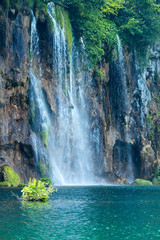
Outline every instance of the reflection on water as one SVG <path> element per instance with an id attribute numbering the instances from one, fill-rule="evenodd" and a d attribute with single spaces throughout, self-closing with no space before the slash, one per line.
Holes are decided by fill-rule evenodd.
<path id="1" fill-rule="evenodd" d="M 22 201 L 21 204 L 22 204 L 22 208 L 26 209 L 30 208 L 28 209 L 43 209 L 41 210 L 51 207 L 51 204 L 48 202 L 34 202 Z"/>
<path id="2" fill-rule="evenodd" d="M 105 239 L 110 240 L 123 240 L 127 239 L 132 240 L 156 240 L 160 239 L 160 188 L 156 187 L 100 187 L 59 187 L 58 192 L 53 194 L 48 203 L 36 202 L 19 202 L 15 197 L 11 196 L 11 193 L 9 189 L 0 189 L 0 240 L 11 239 L 36 239 L 34 240 L 43 239 L 62 239 L 75 240 L 80 239 L 101 240 Z M 20 189 L 13 190 L 17 194 L 21 194 Z"/>

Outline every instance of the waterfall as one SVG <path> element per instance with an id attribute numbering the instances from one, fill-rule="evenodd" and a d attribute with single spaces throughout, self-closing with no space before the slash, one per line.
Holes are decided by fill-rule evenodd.
<path id="1" fill-rule="evenodd" d="M 127 79 L 126 74 L 125 63 L 122 46 L 121 43 L 119 36 L 117 34 L 118 48 L 118 54 L 119 70 L 120 74 L 121 88 L 123 89 L 120 89 L 121 93 L 121 101 L 122 106 L 120 106 L 121 112 L 123 108 L 124 109 L 122 115 L 124 114 L 125 128 L 124 133 L 123 131 L 124 139 L 125 143 L 126 141 L 126 149 L 122 149 L 119 151 L 126 151 L 126 155 L 127 165 L 126 173 L 123 173 L 127 179 L 130 183 L 133 182 L 134 178 L 133 164 L 132 147 L 132 141 L 130 125 L 131 124 L 130 111 L 131 105 L 130 107 L 130 102 L 127 84 Z M 119 130 L 122 131 L 120 128 L 122 127 L 120 122 L 119 125 Z"/>
<path id="2" fill-rule="evenodd" d="M 87 113 L 87 109 L 85 101 L 85 81 L 89 80 L 86 72 L 81 70 L 83 62 L 80 58 L 79 53 L 73 42 L 72 50 L 70 53 L 66 37 L 65 20 L 62 14 L 63 24 L 63 28 L 57 23 L 55 15 L 55 7 L 53 3 L 48 3 L 48 13 L 54 25 L 53 40 L 53 81 L 58 82 L 58 91 L 59 95 L 58 104 L 58 113 L 57 126 L 58 130 L 56 136 L 56 147 L 58 150 L 58 158 L 56 159 L 53 158 L 52 161 L 56 162 L 59 170 L 62 174 L 65 182 L 65 184 L 93 184 L 94 182 L 93 168 L 91 158 L 90 146 L 89 139 L 89 125 Z"/>
<path id="3" fill-rule="evenodd" d="M 34 57 L 37 58 L 38 66 L 40 61 L 39 52 L 39 39 L 36 26 L 36 20 L 33 14 L 32 13 L 31 34 L 31 44 L 30 49 L 31 53 L 30 74 L 30 104 L 32 119 L 32 127 L 34 131 L 32 135 L 32 143 L 34 148 L 36 161 L 40 165 L 40 169 L 41 169 L 43 165 L 43 169 L 47 163 L 47 160 L 50 160 L 52 156 L 54 150 L 54 156 L 56 156 L 56 153 L 55 146 L 50 146 L 50 142 L 55 142 L 54 137 L 55 139 L 53 132 L 52 123 L 50 119 L 50 116 L 46 102 L 42 89 L 42 84 L 40 79 L 40 75 L 41 69 L 36 69 L 36 65 L 34 63 Z M 62 176 L 54 162 L 51 162 L 50 167 L 51 174 L 54 168 L 55 173 L 54 177 L 59 180 L 61 184 L 64 184 L 63 176 Z"/>
<path id="4" fill-rule="evenodd" d="M 31 54 L 30 73 L 30 103 L 33 134 L 32 135 L 32 143 L 34 148 L 37 164 L 45 165 L 49 164 L 49 168 L 50 176 L 56 184 L 63 185 L 74 184 L 78 185 L 95 184 L 95 178 L 93 169 L 91 143 L 90 140 L 90 129 L 89 120 L 87 112 L 86 95 L 86 83 L 92 80 L 88 71 L 81 70 L 87 64 L 82 50 L 80 53 L 73 43 L 71 51 L 70 51 L 66 38 L 65 19 L 62 15 L 63 23 L 61 27 L 56 20 L 55 7 L 53 3 L 48 3 L 48 13 L 54 26 L 53 37 L 53 53 L 52 80 L 54 85 L 56 82 L 56 91 L 58 96 L 57 103 L 57 111 L 56 120 L 52 119 L 51 114 L 48 108 L 48 104 L 43 93 L 43 85 L 40 72 L 44 72 L 40 67 L 39 40 L 37 31 L 35 18 L 32 13 L 31 34 L 31 39 L 30 50 Z"/>

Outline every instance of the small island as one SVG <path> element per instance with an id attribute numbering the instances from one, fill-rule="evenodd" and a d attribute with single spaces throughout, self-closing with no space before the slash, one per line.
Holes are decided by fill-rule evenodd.
<path id="1" fill-rule="evenodd" d="M 49 199 L 49 195 L 54 192 L 54 189 L 52 183 L 51 185 L 51 180 L 48 178 L 43 178 L 39 180 L 37 180 L 34 178 L 32 179 L 30 179 L 28 185 L 23 188 L 21 192 L 23 193 L 22 195 L 22 199 L 26 201 L 42 201 L 44 202 L 48 200 Z"/>

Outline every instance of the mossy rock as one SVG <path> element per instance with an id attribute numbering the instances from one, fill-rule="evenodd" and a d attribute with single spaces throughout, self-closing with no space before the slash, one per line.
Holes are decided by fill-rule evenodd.
<path id="1" fill-rule="evenodd" d="M 153 184 L 156 185 L 160 185 L 160 176 L 158 176 L 158 177 L 153 179 Z"/>
<path id="2" fill-rule="evenodd" d="M 152 186 L 153 185 L 151 181 L 146 180 L 142 179 L 136 179 L 133 184 L 133 185 L 146 186 Z"/>
<path id="3" fill-rule="evenodd" d="M 0 182 L 0 186 L 4 186 L 11 187 L 11 186 L 16 187 L 20 185 L 21 184 L 19 175 L 16 173 L 15 172 L 11 167 L 7 166 L 3 166 L 1 169 L 3 174 L 3 182 Z"/>
<path id="4" fill-rule="evenodd" d="M 46 174 L 46 167 L 44 163 L 40 163 L 39 168 L 40 166 L 40 172 L 43 178 Z"/>
<path id="5" fill-rule="evenodd" d="M 43 145 L 46 147 L 48 147 L 48 138 L 49 132 L 49 128 L 46 128 L 46 130 L 44 130 L 40 133 Z"/>

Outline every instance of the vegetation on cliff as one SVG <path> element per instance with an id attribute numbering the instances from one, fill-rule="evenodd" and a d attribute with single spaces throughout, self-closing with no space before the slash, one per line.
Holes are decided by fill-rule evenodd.
<path id="1" fill-rule="evenodd" d="M 147 53 L 147 47 L 155 42 L 159 36 L 160 32 L 160 0 L 127 0 L 129 1 L 121 0 L 56 0 L 52 0 L 57 4 L 65 7 L 69 15 L 71 21 L 75 36 L 78 41 L 82 37 L 89 57 L 92 65 L 96 65 L 99 60 L 101 62 L 102 56 L 108 61 L 114 56 L 113 51 L 116 47 L 117 43 L 116 34 L 120 36 L 123 41 L 123 44 L 127 44 L 131 50 L 136 49 L 138 56 L 145 56 Z M 2 0 L 2 6 L 7 12 L 13 7 L 19 10 L 23 6 L 27 6 L 33 9 L 36 16 L 43 14 L 49 19 L 47 16 L 47 3 L 52 1 L 46 0 L 26 0 L 20 1 L 6 0 Z M 70 24 L 66 15 L 65 20 L 68 30 L 67 36 L 70 50 L 71 52 L 71 42 L 72 42 L 70 30 Z M 57 12 L 61 12 L 61 10 Z"/>
<path id="2" fill-rule="evenodd" d="M 16 172 L 15 174 L 15 171 L 10 167 L 8 166 L 4 166 L 0 168 L 0 177 L 1 183 L 0 181 L 0 186 L 12 187 L 16 187 L 21 185 L 20 178 Z"/>
<path id="3" fill-rule="evenodd" d="M 133 185 L 146 186 L 152 186 L 153 185 L 151 181 L 146 180 L 142 179 L 136 179 L 133 184 Z"/>
<path id="4" fill-rule="evenodd" d="M 160 26 L 160 6 L 159 1 L 151 0 L 131 0 L 127 1 L 121 0 L 90 0 L 86 1 L 82 0 L 63 0 L 61 1 L 70 7 L 68 9 L 72 23 L 73 28 L 77 37 L 83 37 L 88 54 L 93 64 L 100 60 L 102 55 L 107 58 L 115 47 L 117 42 L 116 38 L 116 34 L 119 34 L 124 44 L 128 44 L 130 49 L 136 49 L 139 55 L 144 56 L 147 52 L 147 47 L 155 42 L 155 40 L 159 37 L 160 31 L 159 24 Z"/>

